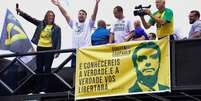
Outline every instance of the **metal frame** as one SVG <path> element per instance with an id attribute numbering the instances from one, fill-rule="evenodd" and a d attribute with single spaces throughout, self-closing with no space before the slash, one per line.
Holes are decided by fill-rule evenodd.
<path id="1" fill-rule="evenodd" d="M 67 49 L 65 50 L 52 50 L 46 51 L 34 52 L 30 53 L 18 54 L 14 53 L 12 54 L 8 54 L 0 55 L 0 58 L 15 57 L 17 57 L 12 61 L 11 62 L 11 63 L 0 71 L 0 74 L 4 72 L 9 69 L 9 67 L 13 65 L 13 64 L 17 62 L 23 67 L 30 72 L 31 72 L 31 75 L 24 80 L 17 88 L 13 89 L 9 87 L 6 83 L 1 80 L 1 79 L 0 77 L 0 82 L 3 86 L 5 88 L 12 94 L 16 93 L 21 87 L 27 83 L 27 80 L 28 82 L 30 78 L 31 79 L 33 75 L 36 75 L 36 73 L 31 69 L 20 59 L 19 58 L 19 57 L 33 55 L 48 53 L 65 53 L 77 51 L 74 49 Z M 53 71 L 53 75 L 58 79 L 64 84 L 71 89 L 72 89 L 71 85 L 64 80 L 58 75 L 56 74 L 61 70 L 62 70 L 65 65 L 72 59 L 73 55 L 76 55 L 74 54 L 71 55 L 65 60 L 61 63 L 55 71 Z"/>
<path id="2" fill-rule="evenodd" d="M 194 101 L 201 101 L 201 95 L 200 93 L 201 89 L 201 85 L 199 86 L 181 86 L 177 86 L 175 81 L 177 80 L 176 77 L 176 72 L 175 68 L 176 68 L 175 62 L 175 58 L 176 54 L 175 49 L 177 43 L 196 41 L 201 41 L 200 39 L 195 39 L 197 40 L 190 40 L 174 41 L 170 41 L 171 61 L 171 86 L 172 92 L 170 93 L 149 94 L 134 95 L 128 96 L 120 96 L 121 99 L 128 99 L 138 101 L 145 101 L 140 99 L 152 98 L 163 101 L 170 101 L 175 98 L 181 97 L 185 99 L 186 98 L 190 99 Z M 11 57 L 26 56 L 30 55 L 34 55 L 46 53 L 63 53 L 72 52 L 76 50 L 74 49 L 68 49 L 64 50 L 55 50 L 38 52 L 21 54 L 10 54 L 0 55 L 0 58 Z M 66 85 L 70 88 L 72 89 L 73 88 L 58 75 L 57 74 L 59 71 L 63 69 L 64 65 L 68 63 L 71 59 L 74 54 L 72 54 L 65 60 L 61 63 L 55 71 L 53 71 L 53 74 Z M 13 90 L 8 86 L 0 79 L 0 83 L 5 86 L 5 87 L 9 92 L 14 93 L 15 91 Z M 104 99 L 105 100 L 111 100 L 116 98 L 114 97 L 109 97 L 105 98 L 94 98 L 94 100 L 96 100 L 100 101 Z M 189 93 L 190 92 L 185 90 L 198 90 L 199 88 L 199 95 L 196 95 Z M 68 92 L 65 92 L 69 100 L 71 96 L 69 95 L 73 95 L 74 96 L 71 91 L 66 91 Z M 21 65 L 25 65 L 25 67 L 29 70 L 30 68 L 26 66 L 23 62 L 20 61 Z M 15 59 L 8 65 L 8 66 L 17 61 L 19 60 Z M 0 71 L 0 74 L 6 70 L 8 68 L 5 68 Z M 20 87 L 16 88 L 19 89 Z M 26 82 L 27 81 L 23 82 L 26 83 Z"/>

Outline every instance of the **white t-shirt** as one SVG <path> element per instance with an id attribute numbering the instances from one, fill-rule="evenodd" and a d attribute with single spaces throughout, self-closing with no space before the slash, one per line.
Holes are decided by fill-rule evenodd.
<path id="1" fill-rule="evenodd" d="M 111 29 L 111 33 L 114 33 L 114 39 L 115 43 L 120 43 L 124 42 L 124 40 L 129 34 L 129 33 L 132 29 L 131 25 L 131 21 L 125 18 L 124 18 L 120 20 L 119 19 L 113 24 Z"/>
<path id="2" fill-rule="evenodd" d="M 189 37 L 187 38 L 191 39 L 192 37 L 192 33 L 197 32 L 201 32 L 201 20 L 196 20 L 192 25 L 189 33 Z"/>
<path id="3" fill-rule="evenodd" d="M 82 23 L 78 21 L 72 20 L 68 23 L 71 28 L 73 29 L 72 42 L 72 47 L 75 48 L 87 47 L 91 45 L 91 35 L 92 29 L 94 26 L 95 22 L 91 19 L 88 21 L 86 21 Z"/>

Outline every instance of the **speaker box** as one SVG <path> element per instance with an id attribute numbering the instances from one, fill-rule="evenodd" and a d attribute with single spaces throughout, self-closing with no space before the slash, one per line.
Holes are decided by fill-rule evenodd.
<path id="1" fill-rule="evenodd" d="M 172 52 L 171 50 L 172 58 L 172 72 L 172 83 L 176 88 L 187 89 L 200 89 L 201 85 L 201 78 L 200 80 L 201 74 L 201 40 L 185 40 L 181 41 L 176 41 L 172 42 Z"/>

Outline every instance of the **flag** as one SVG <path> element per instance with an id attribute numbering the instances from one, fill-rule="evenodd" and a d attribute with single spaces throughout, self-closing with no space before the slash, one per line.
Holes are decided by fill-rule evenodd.
<path id="1" fill-rule="evenodd" d="M 32 52 L 33 50 L 33 48 L 31 42 L 28 38 L 20 23 L 12 13 L 11 11 L 7 9 L 7 10 L 4 22 L 3 29 L 1 34 L 0 43 L 0 49 L 4 50 L 8 50 L 14 53 L 23 53 Z M 35 64 L 35 62 L 33 62 L 35 56 L 23 56 L 19 58 L 26 64 L 30 64 L 31 61 L 31 64 Z M 34 66 L 33 68 L 31 67 L 33 69 L 35 68 L 35 65 L 31 65 Z"/>
<path id="2" fill-rule="evenodd" d="M 1 49 L 5 50 L 9 50 L 15 53 L 25 53 L 32 50 L 32 46 L 31 43 L 22 27 L 21 26 L 20 22 L 16 19 L 14 15 L 7 9 L 6 16 L 4 22 L 3 29 L 1 35 L 0 43 L 1 45 Z"/>

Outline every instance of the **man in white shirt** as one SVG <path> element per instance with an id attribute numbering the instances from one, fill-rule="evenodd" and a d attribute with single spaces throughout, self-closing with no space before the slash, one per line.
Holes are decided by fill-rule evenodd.
<path id="1" fill-rule="evenodd" d="M 189 34 L 188 40 L 189 39 L 194 39 L 201 38 L 201 23 L 200 16 L 200 12 L 196 10 L 192 10 L 189 15 L 189 23 L 192 24 Z"/>
<path id="2" fill-rule="evenodd" d="M 91 37 L 92 29 L 94 26 L 95 22 L 98 9 L 98 5 L 100 1 L 101 0 L 96 0 L 96 2 L 94 10 L 92 15 L 89 21 L 86 21 L 87 13 L 85 10 L 81 9 L 78 14 L 78 21 L 74 20 L 72 20 L 70 16 L 69 16 L 67 12 L 61 5 L 59 1 L 60 0 L 52 0 L 52 3 L 58 7 L 62 14 L 65 18 L 70 27 L 73 29 L 73 39 L 72 44 L 73 48 L 76 48 L 87 47 L 91 45 Z"/>
<path id="3" fill-rule="evenodd" d="M 89 21 L 86 21 L 87 16 L 87 12 L 84 10 L 83 9 L 79 10 L 78 17 L 78 21 L 74 20 L 72 20 L 70 16 L 69 16 L 67 12 L 61 5 L 59 1 L 60 0 L 51 0 L 53 4 L 57 6 L 61 12 L 62 14 L 65 18 L 69 26 L 73 29 L 73 33 L 72 38 L 73 39 L 72 43 L 72 47 L 75 48 L 87 47 L 91 45 L 91 39 L 92 29 L 94 26 L 95 22 L 98 9 L 98 5 L 100 1 L 101 0 L 96 0 L 95 9 L 94 7 L 93 13 Z M 76 57 L 74 54 L 73 58 L 72 56 L 71 67 L 75 68 L 76 66 Z M 74 52 L 72 53 L 76 54 L 76 52 Z M 74 90 L 74 87 L 71 89 Z M 74 74 L 73 76 L 75 76 Z M 75 83 L 74 81 L 73 83 Z"/>
<path id="4" fill-rule="evenodd" d="M 114 17 L 118 20 L 112 25 L 111 32 L 109 42 L 110 43 L 114 43 L 112 42 L 116 43 L 120 43 L 124 42 L 126 38 L 129 34 L 132 28 L 131 27 L 131 22 L 127 19 L 125 18 L 123 14 L 123 10 L 121 6 L 116 6 L 113 11 Z"/>

